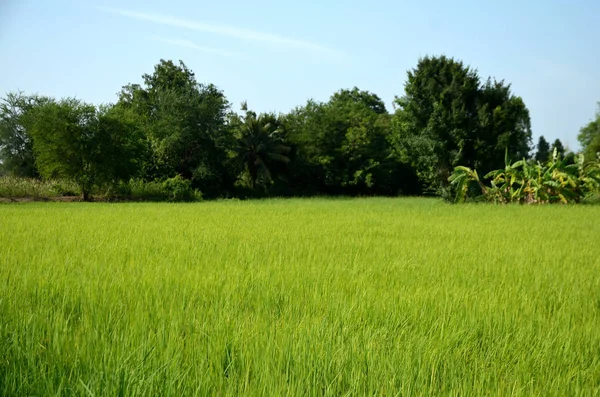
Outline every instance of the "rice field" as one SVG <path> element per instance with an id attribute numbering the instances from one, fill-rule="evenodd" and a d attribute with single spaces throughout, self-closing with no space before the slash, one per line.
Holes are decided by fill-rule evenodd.
<path id="1" fill-rule="evenodd" d="M 535 206 L 449 205 L 433 199 L 310 199 L 208 202 L 191 204 L 28 203 L 0 205 L 0 395 L 163 396 L 202 395 L 337 395 L 442 395 L 587 396 L 600 394 L 600 206 Z"/>

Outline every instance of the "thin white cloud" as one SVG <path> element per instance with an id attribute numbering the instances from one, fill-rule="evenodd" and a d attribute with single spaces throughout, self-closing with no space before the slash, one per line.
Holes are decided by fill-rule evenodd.
<path id="1" fill-rule="evenodd" d="M 280 35 L 265 33 L 223 25 L 211 24 L 184 19 L 163 15 L 152 14 L 122 9 L 115 8 L 97 7 L 102 11 L 138 20 L 146 21 L 169 26 L 198 31 L 211 33 L 251 41 L 280 45 L 286 47 L 292 47 L 335 58 L 341 57 L 342 53 L 338 51 L 319 44 L 303 40 L 296 39 Z"/>
<path id="2" fill-rule="evenodd" d="M 172 39 L 157 37 L 153 39 L 162 43 L 178 46 L 195 50 L 208 53 L 229 57 L 239 57 L 244 56 L 240 53 L 232 52 L 225 50 L 217 48 L 207 47 L 198 45 L 191 41 L 182 39 Z"/>

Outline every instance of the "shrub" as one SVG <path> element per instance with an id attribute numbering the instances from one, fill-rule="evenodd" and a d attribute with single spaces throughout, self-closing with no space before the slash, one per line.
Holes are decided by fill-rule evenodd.
<path id="1" fill-rule="evenodd" d="M 132 179 L 127 182 L 122 182 L 112 187 L 104 194 L 106 198 L 110 200 L 114 199 L 119 200 L 119 199 L 139 201 L 169 201 L 173 202 L 190 201 L 200 201 L 202 197 L 201 193 L 191 187 L 191 182 L 179 176 L 162 181 L 158 180 L 150 181 L 145 181 L 141 179 Z"/>
<path id="2" fill-rule="evenodd" d="M 167 197 L 167 200 L 173 202 L 181 202 L 200 201 L 202 197 L 200 192 L 192 188 L 191 181 L 187 180 L 183 178 L 179 175 L 165 180 L 162 184 L 162 188 Z"/>
<path id="3" fill-rule="evenodd" d="M 58 180 L 54 181 L 51 181 L 52 186 L 51 187 L 51 191 L 53 194 L 53 196 L 79 196 L 80 192 L 78 186 L 73 182 L 65 180 Z"/>
<path id="4" fill-rule="evenodd" d="M 162 183 L 158 181 L 145 181 L 141 179 L 132 179 L 126 182 L 122 182 L 115 186 L 111 191 L 110 198 L 135 200 L 138 201 L 164 201 L 168 199 L 162 187 Z"/>

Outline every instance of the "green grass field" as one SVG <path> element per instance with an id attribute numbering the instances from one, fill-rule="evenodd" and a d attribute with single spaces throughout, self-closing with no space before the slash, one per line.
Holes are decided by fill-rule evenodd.
<path id="1" fill-rule="evenodd" d="M 0 205 L 0 395 L 176 396 L 185 395 L 504 395 L 545 396 L 598 395 L 600 391 L 600 206 L 534 206 L 448 205 L 434 199 L 332 199 L 209 202 L 194 204 L 131 204 L 37 203 Z"/>

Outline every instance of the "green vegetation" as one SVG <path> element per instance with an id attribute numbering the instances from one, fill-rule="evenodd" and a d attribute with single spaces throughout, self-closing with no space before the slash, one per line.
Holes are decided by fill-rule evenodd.
<path id="1" fill-rule="evenodd" d="M 178 176 L 163 180 L 145 181 L 141 179 L 132 179 L 128 181 L 122 181 L 114 185 L 103 188 L 97 187 L 90 192 L 100 201 L 134 201 L 179 202 L 202 201 L 203 197 L 201 192 L 193 188 L 191 182 Z M 80 201 L 77 196 L 81 196 L 81 190 L 77 184 L 66 179 L 58 180 L 41 180 L 32 178 L 2 177 L 0 181 L 0 199 L 7 201 L 54 201 L 59 200 Z"/>
<path id="2" fill-rule="evenodd" d="M 394 130 L 400 152 L 405 155 L 429 190 L 444 196 L 448 194 L 448 178 L 455 166 L 465 166 L 478 169 L 485 173 L 502 166 L 506 149 L 513 158 L 528 157 L 531 149 L 531 132 L 529 112 L 522 99 L 512 94 L 509 86 L 502 81 L 489 80 L 483 85 L 476 71 L 456 60 L 442 56 L 422 58 L 415 69 L 409 72 L 404 96 L 396 99 L 395 103 L 398 107 L 395 117 Z"/>
<path id="3" fill-rule="evenodd" d="M 8 177 L 2 177 L 0 180 L 0 198 L 21 198 L 25 197 L 35 199 L 39 199 L 55 197 L 70 196 L 77 196 L 79 193 L 79 188 L 75 183 L 71 183 L 67 180 L 41 180 L 30 178 Z"/>
<path id="4" fill-rule="evenodd" d="M 598 111 L 596 112 L 595 119 L 589 122 L 586 126 L 581 129 L 578 139 L 582 147 L 587 160 L 600 159 L 600 102 L 598 105 Z"/>
<path id="5" fill-rule="evenodd" d="M 505 167 L 491 172 L 484 176 L 484 180 L 489 178 L 491 186 L 487 186 L 476 171 L 464 166 L 457 166 L 448 180 L 456 189 L 456 202 L 462 202 L 473 197 L 496 203 L 526 203 L 530 204 L 541 203 L 578 203 L 588 198 L 597 196 L 600 191 L 600 161 L 586 161 L 583 153 L 578 156 L 575 163 L 571 162 L 572 158 L 564 158 L 560 156 L 559 149 L 555 146 L 552 158 L 544 163 L 529 161 L 523 159 L 511 164 L 507 156 Z"/>
<path id="6" fill-rule="evenodd" d="M 236 149 L 237 159 L 243 170 L 247 172 L 250 178 L 252 189 L 256 189 L 258 179 L 266 185 L 271 179 L 271 173 L 270 169 L 276 162 L 287 163 L 291 160 L 286 156 L 291 149 L 285 145 L 279 128 L 280 122 L 275 116 L 266 114 L 258 115 L 254 112 L 248 110 L 246 102 L 241 108 L 246 113 L 244 117 L 234 118 L 234 129 L 237 133 Z"/>
<path id="7" fill-rule="evenodd" d="M 374 198 L 347 200 L 313 199 L 205 202 L 200 204 L 130 204 L 43 203 L 0 205 L 0 395 L 371 395 L 597 395 L 600 391 L 600 288 L 599 206 L 550 206 L 540 207 L 475 205 L 452 206 L 435 199 Z"/>
<path id="8" fill-rule="evenodd" d="M 528 110 L 523 99 L 512 92 L 510 84 L 491 78 L 483 79 L 475 69 L 456 59 L 443 56 L 427 56 L 418 60 L 415 68 L 408 71 L 403 95 L 395 97 L 393 112 L 388 111 L 383 100 L 375 94 L 355 87 L 336 91 L 326 103 L 312 100 L 285 113 L 256 113 L 242 103 L 241 114 L 236 113 L 224 93 L 212 84 L 200 83 L 185 63 L 160 60 L 151 74 L 142 74 L 142 84 L 131 83 L 122 87 L 115 104 L 98 106 L 70 98 L 58 99 L 10 92 L 0 102 L 0 175 L 29 178 L 60 179 L 77 185 L 83 200 L 106 198 L 122 199 L 123 186 L 135 181 L 169 187 L 179 177 L 191 192 L 198 192 L 207 199 L 232 198 L 310 196 L 370 196 L 435 195 L 450 199 L 456 194 L 448 179 L 457 166 L 475 169 L 484 175 L 503 166 L 505 152 L 512 159 L 530 159 L 533 155 L 531 123 Z M 586 161 L 595 161 L 600 141 L 598 123 L 597 119 L 581 130 L 579 137 Z M 579 153 L 572 153 L 557 139 L 551 144 L 541 135 L 537 145 L 536 160 L 544 164 L 554 150 L 572 164 Z M 152 195 L 156 199 L 173 200 L 172 193 Z"/>
<path id="9" fill-rule="evenodd" d="M 541 163 L 548 161 L 550 158 L 551 153 L 550 149 L 550 145 L 547 141 L 543 135 L 542 134 L 539 138 L 537 146 L 537 151 L 535 155 L 534 160 Z"/>
<path id="10" fill-rule="evenodd" d="M 33 148 L 37 169 L 41 175 L 47 178 L 61 178 L 74 181 L 79 186 L 83 200 L 88 200 L 93 188 L 101 186 L 111 185 L 134 176 L 140 167 L 139 155 L 143 149 L 141 138 L 136 126 L 126 114 L 117 107 L 102 107 L 98 109 L 94 106 L 72 99 L 57 102 L 50 101 L 34 109 L 30 115 L 30 133 L 33 140 Z"/>

